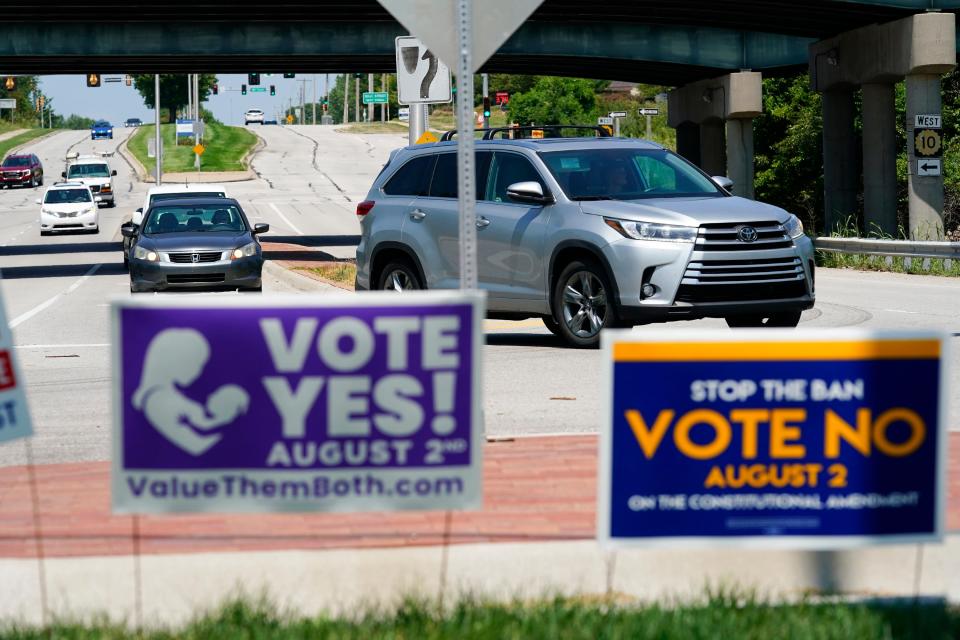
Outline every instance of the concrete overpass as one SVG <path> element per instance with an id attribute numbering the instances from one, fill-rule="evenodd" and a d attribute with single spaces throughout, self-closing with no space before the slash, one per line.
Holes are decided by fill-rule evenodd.
<path id="1" fill-rule="evenodd" d="M 670 123 L 677 127 L 679 151 L 713 173 L 730 173 L 742 195 L 753 195 L 752 119 L 762 111 L 760 78 L 808 67 L 814 88 L 824 93 L 826 203 L 828 226 L 855 211 L 860 187 L 859 156 L 854 137 L 853 90 L 864 86 L 865 163 L 864 188 L 870 221 L 886 231 L 895 231 L 895 146 L 892 98 L 892 84 L 906 78 L 915 100 L 908 100 L 916 113 L 939 113 L 939 74 L 954 67 L 958 46 L 954 24 L 959 0 L 626 0 L 547 0 L 489 61 L 484 71 L 595 77 L 679 86 L 671 95 Z M 6 0 L 0 31 L 0 73 L 167 72 L 389 72 L 394 70 L 393 38 L 405 31 L 375 0 L 285 0 L 248 6 L 228 0 L 174 0 L 150 4 L 139 0 L 48 0 L 39 12 L 33 0 Z M 911 232 L 934 236 L 943 201 L 942 178 L 911 177 Z"/>

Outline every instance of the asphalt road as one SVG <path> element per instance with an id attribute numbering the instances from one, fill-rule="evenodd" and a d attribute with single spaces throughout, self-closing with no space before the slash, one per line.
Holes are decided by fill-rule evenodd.
<path id="1" fill-rule="evenodd" d="M 119 155 L 112 157 L 119 206 L 101 210 L 100 234 L 40 237 L 36 200 L 44 189 L 0 190 L 0 283 L 26 382 L 36 434 L 32 444 L 37 463 L 108 459 L 111 422 L 108 307 L 110 299 L 129 295 L 120 247 L 119 225 L 141 204 L 146 189 Z M 405 144 L 403 135 L 352 136 L 321 127 L 267 127 L 255 127 L 267 144 L 253 162 L 259 179 L 229 185 L 230 194 L 238 198 L 253 219 L 271 224 L 269 238 L 302 242 L 338 256 L 350 256 L 359 227 L 353 212 L 393 147 Z M 485 354 L 485 417 L 489 436 L 596 431 L 600 414 L 600 364 L 598 352 L 566 349 L 535 320 L 517 322 L 489 321 Z M 823 270 L 818 273 L 818 307 L 805 315 L 801 327 L 935 328 L 953 333 L 951 401 L 953 424 L 960 427 L 960 279 Z M 116 140 L 91 142 L 86 132 L 62 132 L 29 147 L 44 162 L 48 183 L 60 174 L 67 149 L 83 153 L 113 151 L 127 132 L 118 129 Z M 0 446 L 0 465 L 23 464 L 25 447 L 21 441 Z M 680 327 L 725 327 L 722 321 L 703 321 L 643 327 L 637 332 L 655 332 Z M 263 295 L 299 290 L 286 280 L 269 277 Z"/>

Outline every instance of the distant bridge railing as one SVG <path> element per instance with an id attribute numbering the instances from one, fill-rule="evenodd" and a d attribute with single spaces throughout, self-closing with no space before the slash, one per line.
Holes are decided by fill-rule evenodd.
<path id="1" fill-rule="evenodd" d="M 960 242 L 936 241 L 916 241 L 861 238 L 827 237 L 819 237 L 815 239 L 815 248 L 827 253 L 861 254 L 909 258 L 923 258 L 960 260 Z"/>

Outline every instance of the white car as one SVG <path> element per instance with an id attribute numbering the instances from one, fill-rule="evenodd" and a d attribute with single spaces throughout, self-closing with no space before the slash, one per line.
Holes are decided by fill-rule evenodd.
<path id="1" fill-rule="evenodd" d="M 152 206 L 160 201 L 187 197 L 194 198 L 225 198 L 229 197 L 225 186 L 220 184 L 204 183 L 189 183 L 185 184 L 173 184 L 150 188 L 147 193 L 142 207 L 136 209 L 131 218 L 131 222 L 136 225 L 142 224 L 144 213 Z M 132 238 L 123 237 L 124 265 L 128 264 L 129 251 L 132 244 Z"/>
<path id="2" fill-rule="evenodd" d="M 99 233 L 99 214 L 97 205 L 101 200 L 101 196 L 95 196 L 87 185 L 77 182 L 59 182 L 48 188 L 42 200 L 37 198 L 36 203 L 41 206 L 40 213 L 40 235 L 44 236 L 56 231 L 84 231 Z"/>
<path id="3" fill-rule="evenodd" d="M 258 123 L 262 125 L 264 121 L 264 111 L 257 109 L 250 109 L 245 112 L 244 117 L 246 126 L 252 123 Z"/>
<path id="4" fill-rule="evenodd" d="M 99 201 L 111 207 L 116 206 L 112 181 L 112 177 L 117 175 L 116 171 L 111 169 L 108 163 L 103 157 L 94 155 L 72 155 L 67 157 L 67 169 L 61 175 L 66 181 L 79 182 L 89 187 L 95 196 L 101 196 Z"/>

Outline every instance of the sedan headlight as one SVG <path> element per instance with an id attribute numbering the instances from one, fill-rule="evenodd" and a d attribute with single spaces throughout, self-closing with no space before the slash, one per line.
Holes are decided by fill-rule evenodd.
<path id="1" fill-rule="evenodd" d="M 257 242 L 252 242 L 234 250 L 231 255 L 232 260 L 255 256 L 257 252 Z"/>
<path id="2" fill-rule="evenodd" d="M 158 254 L 154 251 L 145 249 L 139 246 L 135 246 L 134 249 L 133 255 L 135 259 L 143 260 L 151 262 L 157 262 L 159 258 Z"/>
<path id="3" fill-rule="evenodd" d="M 790 238 L 796 238 L 804 234 L 804 228 L 800 219 L 796 216 L 791 214 L 788 219 L 783 225 Z"/>
<path id="4" fill-rule="evenodd" d="M 673 242 L 695 242 L 699 228 L 646 222 L 639 222 L 604 218 L 605 223 L 625 237 L 640 240 L 653 240 Z"/>

